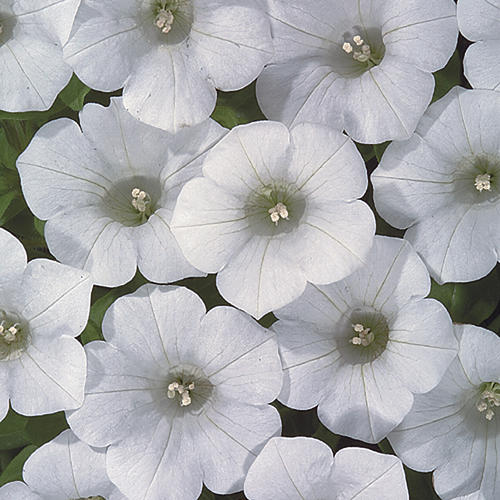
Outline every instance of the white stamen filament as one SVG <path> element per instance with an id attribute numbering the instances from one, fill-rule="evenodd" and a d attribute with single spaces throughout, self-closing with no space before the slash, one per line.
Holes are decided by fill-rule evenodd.
<path id="1" fill-rule="evenodd" d="M 492 382 L 487 384 L 485 389 L 481 393 L 480 399 L 476 405 L 477 410 L 482 413 L 485 412 L 485 417 L 489 422 L 494 418 L 495 414 L 494 408 L 499 407 L 500 405 L 500 384 Z"/>
<path id="2" fill-rule="evenodd" d="M 278 202 L 274 207 L 268 210 L 268 212 L 270 215 L 271 221 L 276 224 L 277 226 L 280 219 L 284 219 L 288 220 L 289 214 L 286 205 L 280 202 Z"/>
<path id="3" fill-rule="evenodd" d="M 190 391 L 194 390 L 195 386 L 193 382 L 192 382 L 186 386 L 177 382 L 173 382 L 168 386 L 167 395 L 168 399 L 172 399 L 176 397 L 176 392 L 180 397 L 180 403 L 179 401 L 180 406 L 187 406 L 191 404 L 192 400 L 191 401 Z"/>
<path id="4" fill-rule="evenodd" d="M 361 324 L 357 323 L 352 325 L 353 330 L 357 335 L 350 339 L 350 343 L 354 345 L 360 345 L 365 347 L 371 344 L 375 337 L 373 333 L 370 328 L 366 328 Z"/>
<path id="5" fill-rule="evenodd" d="M 491 175 L 486 173 L 484 174 L 478 174 L 475 178 L 475 180 L 474 185 L 479 192 L 481 192 L 484 190 L 491 191 Z"/>
<path id="6" fill-rule="evenodd" d="M 140 188 L 134 188 L 131 193 L 132 197 L 132 205 L 137 211 L 141 213 L 145 213 L 148 209 L 148 205 L 151 203 L 151 199 L 148 193 L 139 189 Z"/>
<path id="7" fill-rule="evenodd" d="M 162 33 L 166 34 L 170 32 L 172 28 L 174 21 L 174 16 L 172 11 L 162 8 L 158 13 L 155 19 L 154 24 Z"/>
<path id="8" fill-rule="evenodd" d="M 347 41 L 342 45 L 342 49 L 348 54 L 352 54 L 353 59 L 359 62 L 366 62 L 370 59 L 371 55 L 371 49 L 370 45 L 366 43 L 360 35 L 356 35 L 352 38 L 353 44 Z"/>

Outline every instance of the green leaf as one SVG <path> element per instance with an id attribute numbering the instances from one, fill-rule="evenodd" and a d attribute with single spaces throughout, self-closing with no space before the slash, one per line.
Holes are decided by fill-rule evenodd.
<path id="1" fill-rule="evenodd" d="M 404 469 L 406 477 L 410 500 L 440 500 L 433 488 L 432 481 L 432 473 L 420 473 L 408 468 L 404 465 Z"/>
<path id="2" fill-rule="evenodd" d="M 211 117 L 226 128 L 232 128 L 237 125 L 265 119 L 258 105 L 255 94 L 255 83 L 235 92 L 219 92 L 218 95 L 216 107 Z"/>
<path id="3" fill-rule="evenodd" d="M 215 500 L 215 497 L 213 493 L 209 491 L 206 487 L 203 487 L 202 493 L 201 494 L 198 500 Z"/>
<path id="4" fill-rule="evenodd" d="M 434 74 L 435 80 L 435 88 L 432 102 L 433 102 L 439 99 L 449 92 L 453 87 L 461 84 L 462 76 L 462 64 L 458 49 L 453 55 L 445 67 Z"/>
<path id="5" fill-rule="evenodd" d="M 438 300 L 444 304 L 448 310 L 454 322 L 459 323 L 465 323 L 480 324 L 492 314 L 500 300 L 500 275 L 497 268 L 487 276 L 478 281 L 467 283 L 449 283 L 442 285 L 432 282 L 431 292 L 429 296 Z"/>
<path id="6" fill-rule="evenodd" d="M 29 436 L 26 430 L 26 426 L 28 422 L 28 418 L 20 415 L 11 410 L 10 410 L 5 418 L 0 423 L 0 449 L 5 450 L 19 448 L 31 443 Z"/>
<path id="7" fill-rule="evenodd" d="M 383 154 L 390 143 L 390 141 L 379 144 L 375 144 L 374 147 L 375 154 L 378 161 L 379 163 L 381 159 Z"/>
<path id="8" fill-rule="evenodd" d="M 26 447 L 17 455 L 15 457 L 4 470 L 0 477 L 0 486 L 12 481 L 22 480 L 22 474 L 23 466 L 28 457 L 38 448 L 32 445 Z"/>
<path id="9" fill-rule="evenodd" d="M 312 437 L 318 439 L 322 441 L 329 446 L 334 452 L 337 451 L 338 445 L 341 437 L 337 435 L 328 430 L 321 422 Z"/>
<path id="10" fill-rule="evenodd" d="M 5 126 L 0 126 L 0 167 L 5 167 L 12 170 L 16 170 L 16 162 L 18 155 L 18 151 L 10 143 L 8 139 L 6 128 Z M 4 176 L 3 170 L 1 176 Z"/>
<path id="11" fill-rule="evenodd" d="M 362 156 L 365 162 L 367 162 L 372 159 L 375 155 L 374 147 L 372 145 L 359 143 L 355 143 L 358 150 Z"/>
<path id="12" fill-rule="evenodd" d="M 68 428 L 64 412 L 57 412 L 57 413 L 31 417 L 29 418 L 25 429 L 31 443 L 39 446 L 53 439 L 64 430 Z"/>
<path id="13" fill-rule="evenodd" d="M 80 111 L 83 107 L 85 98 L 91 89 L 81 82 L 74 73 L 68 85 L 63 89 L 59 95 L 60 100 L 74 111 Z"/>

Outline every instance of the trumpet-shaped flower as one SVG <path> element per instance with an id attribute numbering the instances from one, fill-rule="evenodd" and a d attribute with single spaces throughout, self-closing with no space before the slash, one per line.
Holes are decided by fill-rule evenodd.
<path id="1" fill-rule="evenodd" d="M 492 332 L 472 325 L 457 325 L 454 330 L 460 342 L 459 355 L 450 366 L 440 384 L 429 393 L 416 396 L 413 408 L 400 425 L 388 436 L 393 448 L 406 465 L 418 471 L 434 471 L 433 482 L 436 491 L 443 500 L 459 499 L 470 500 L 495 500 L 500 490 L 499 458 L 500 436 L 500 338 Z"/>
<path id="2" fill-rule="evenodd" d="M 226 300 L 258 318 L 270 311 L 288 304 L 302 293 L 308 281 L 315 283 L 328 283 L 342 279 L 364 263 L 372 244 L 375 228 L 373 215 L 367 204 L 358 200 L 367 188 L 366 170 L 362 158 L 349 138 L 322 125 L 300 124 L 289 131 L 283 124 L 272 122 L 259 122 L 235 128 L 211 151 L 203 165 L 204 177 L 190 181 L 180 193 L 172 221 L 172 229 L 186 258 L 201 271 L 217 274 L 217 287 Z"/>
<path id="3" fill-rule="evenodd" d="M 269 22 L 259 0 L 104 0 L 82 0 L 69 41 L 64 48 L 65 58 L 82 81 L 96 90 L 111 91 L 124 87 L 123 94 L 125 108 L 137 118 L 151 125 L 173 132 L 182 127 L 199 123 L 208 118 L 214 108 L 216 100 L 216 88 L 225 91 L 240 89 L 254 80 L 273 55 Z"/>
<path id="4" fill-rule="evenodd" d="M 81 333 L 88 319 L 92 284 L 88 273 L 45 259 L 36 259 L 27 263 L 26 253 L 20 242 L 7 231 L 0 229 L 0 253 L 3 257 L 0 272 L 0 419 L 4 418 L 9 408 L 9 399 L 13 409 L 22 415 L 37 415 L 80 407 L 83 399 L 86 370 L 86 358 L 82 345 L 74 338 Z"/>
<path id="5" fill-rule="evenodd" d="M 282 121 L 289 125 L 304 121 L 320 122 L 344 131 L 355 140 L 364 143 L 377 143 L 393 139 L 404 139 L 410 136 L 431 100 L 434 87 L 432 72 L 444 67 L 454 51 L 458 34 L 455 3 L 451 0 L 434 0 L 428 3 L 417 0 L 348 0 L 268 0 L 275 54 L 271 64 L 266 67 L 257 82 L 257 98 L 264 113 L 268 118 Z"/>
<path id="6" fill-rule="evenodd" d="M 268 404 L 278 396 L 282 380 L 281 366 L 274 336 L 241 311 L 228 307 L 217 307 L 206 313 L 201 299 L 191 291 L 178 287 L 145 285 L 132 294 L 119 299 L 107 310 L 103 323 L 103 334 L 107 342 L 97 341 L 84 346 L 90 359 L 84 405 L 76 411 L 68 413 L 68 420 L 75 433 L 90 445 L 102 447 L 110 445 L 105 456 L 108 476 L 124 494 L 135 500 L 194 500 L 200 495 L 203 481 L 211 491 L 223 494 L 241 490 L 250 464 L 269 438 L 280 433 L 281 424 L 278 412 Z"/>
<path id="7" fill-rule="evenodd" d="M 402 464 L 399 458 L 360 448 L 345 448 L 339 451 L 334 458 L 331 448 L 319 440 L 304 437 L 288 438 L 275 437 L 269 441 L 251 466 L 245 481 L 245 496 L 251 500 L 345 500 L 357 498 L 370 499 L 399 500 L 408 499 L 408 492 Z"/>
<path id="8" fill-rule="evenodd" d="M 105 450 L 93 448 L 78 439 L 71 430 L 65 430 L 50 442 L 44 445 L 29 456 L 23 467 L 23 477 L 24 483 L 19 481 L 8 483 L 0 489 L 0 500 L 66 500 L 70 499 L 103 500 L 127 500 L 112 483 L 107 476 L 105 468 Z"/>
<path id="9" fill-rule="evenodd" d="M 465 37 L 476 42 L 468 48 L 464 57 L 464 74 L 474 88 L 490 89 L 500 91 L 500 66 L 498 62 L 498 55 L 500 51 L 500 0 L 458 0 L 457 17 L 460 30 Z"/>
<path id="10" fill-rule="evenodd" d="M 70 66 L 64 62 L 62 45 L 69 35 L 80 0 L 0 0 L 0 72 L 2 76 L 0 88 L 0 109 L 9 112 L 22 112 L 32 110 L 46 110 L 51 106 L 58 94 L 69 81 L 72 74 Z"/>
<path id="11" fill-rule="evenodd" d="M 376 236 L 374 247 L 367 259 L 368 264 L 340 282 L 324 286 L 309 285 L 299 299 L 275 313 L 279 320 L 271 326 L 277 333 L 284 372 L 284 381 L 279 400 L 289 407 L 304 410 L 318 406 L 318 416 L 321 422 L 333 432 L 373 443 L 378 442 L 400 423 L 411 408 L 414 394 L 427 392 L 437 385 L 457 352 L 457 342 L 454 336 L 450 317 L 442 304 L 432 299 L 424 299 L 430 289 L 429 275 L 423 263 L 405 240 Z"/>
<path id="12" fill-rule="evenodd" d="M 49 249 L 59 261 L 90 271 L 96 284 L 107 286 L 117 286 L 127 282 L 134 276 L 137 267 L 148 280 L 160 282 L 172 282 L 190 276 L 203 275 L 185 260 L 170 230 L 170 221 L 178 193 L 185 182 L 201 173 L 201 161 L 206 151 L 227 131 L 212 120 L 173 135 L 141 123 L 123 109 L 121 98 L 113 98 L 109 109 L 95 104 L 86 105 L 80 115 L 80 127 L 72 120 L 64 118 L 49 123 L 40 129 L 17 163 L 24 195 L 30 208 L 38 218 L 46 220 L 45 235 Z"/>
<path id="13" fill-rule="evenodd" d="M 402 229 L 408 228 L 405 235 L 425 262 L 433 278 L 440 283 L 471 281 L 483 277 L 493 269 L 499 259 L 500 251 L 500 117 L 500 93 L 486 90 L 467 90 L 456 87 L 429 108 L 413 136 L 407 141 L 390 144 L 379 166 L 372 175 L 375 205 L 380 215 L 393 226 Z"/>

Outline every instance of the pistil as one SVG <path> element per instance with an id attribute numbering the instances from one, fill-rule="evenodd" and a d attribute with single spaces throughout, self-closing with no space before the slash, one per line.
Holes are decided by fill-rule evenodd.
<path id="1" fill-rule="evenodd" d="M 369 345 L 373 342 L 375 337 L 373 333 L 370 328 L 365 328 L 363 324 L 358 323 L 351 326 L 356 334 L 353 338 L 350 339 L 350 343 L 354 345 L 359 345 L 365 347 Z"/>

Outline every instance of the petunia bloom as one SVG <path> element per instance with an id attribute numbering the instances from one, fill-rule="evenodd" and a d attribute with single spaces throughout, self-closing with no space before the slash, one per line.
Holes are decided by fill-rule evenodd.
<path id="1" fill-rule="evenodd" d="M 70 80 L 72 73 L 70 66 L 63 60 L 62 44 L 66 41 L 72 26 L 79 0 L 0 0 L 0 72 L 2 76 L 0 88 L 0 109 L 9 112 L 22 112 L 32 110 L 42 111 L 50 108 L 58 94 Z"/>
<path id="2" fill-rule="evenodd" d="M 457 17 L 460 30 L 464 36 L 475 43 L 468 47 L 464 57 L 464 74 L 474 88 L 490 89 L 500 91 L 500 66 L 498 62 L 498 55 L 500 51 L 500 0 L 459 0 L 457 7 Z"/>
<path id="3" fill-rule="evenodd" d="M 0 500 L 61 500 L 76 499 L 99 500 L 126 500 L 125 496 L 112 484 L 107 476 L 105 468 L 105 450 L 90 447 L 78 439 L 71 430 L 65 430 L 50 442 L 45 444 L 29 456 L 23 467 L 23 482 L 17 481 L 8 483 L 0 489 Z"/>
<path id="4" fill-rule="evenodd" d="M 471 325 L 457 325 L 454 330 L 460 342 L 458 357 L 451 365 L 439 385 L 429 393 L 416 396 L 413 408 L 400 425 L 388 436 L 393 448 L 406 465 L 418 471 L 434 471 L 433 482 L 436 491 L 443 500 L 459 499 L 470 500 L 493 500 L 497 498 L 500 487 L 499 461 L 500 435 L 500 338 L 491 331 Z"/>
<path id="5" fill-rule="evenodd" d="M 257 97 L 264 114 L 270 119 L 284 121 L 288 126 L 303 121 L 323 123 L 345 132 L 355 140 L 364 143 L 378 143 L 389 140 L 409 138 L 432 98 L 434 87 L 433 72 L 445 66 L 455 49 L 458 33 L 454 0 L 436 0 L 423 2 L 419 0 L 348 0 L 268 0 L 275 54 L 271 64 L 266 67 L 257 82 Z"/>
<path id="6" fill-rule="evenodd" d="M 0 421 L 5 417 L 9 409 L 9 399 L 13 409 L 22 415 L 39 415 L 79 407 L 83 400 L 86 371 L 86 357 L 83 347 L 74 337 L 78 336 L 86 325 L 89 312 L 92 283 L 88 273 L 45 259 L 36 259 L 27 263 L 26 253 L 20 242 L 7 231 L 0 229 L 0 253 L 2 260 L 0 271 Z"/>
<path id="7" fill-rule="evenodd" d="M 258 318 L 270 311 L 288 304 L 302 293 L 308 281 L 315 283 L 328 283 L 342 279 L 364 264 L 373 241 L 375 226 L 373 214 L 365 203 L 358 200 L 367 188 L 366 167 L 353 142 L 346 136 L 321 125 L 301 124 L 289 131 L 283 124 L 275 122 L 258 122 L 234 128 L 207 156 L 203 166 L 203 178 L 194 179 L 185 185 L 179 196 L 172 220 L 172 229 L 186 258 L 195 267 L 208 273 L 217 273 L 217 287 L 227 301 Z"/>
<path id="8" fill-rule="evenodd" d="M 209 117 L 216 104 L 216 88 L 224 91 L 237 90 L 252 82 L 273 55 L 269 22 L 259 0 L 109 0 L 82 0 L 69 41 L 64 48 L 65 58 L 82 81 L 96 90 L 111 91 L 124 87 L 123 94 L 125 108 L 143 122 L 173 132 L 183 127 L 200 123 Z"/>
<path id="9" fill-rule="evenodd" d="M 365 499 L 403 500 L 408 499 L 408 491 L 401 461 L 397 457 L 359 448 L 345 448 L 336 453 L 334 458 L 331 448 L 319 440 L 304 437 L 288 438 L 275 437 L 269 441 L 251 466 L 245 481 L 245 496 L 251 500 L 348 500 L 356 498 Z"/>
<path id="10" fill-rule="evenodd" d="M 89 271 L 97 285 L 116 286 L 126 283 L 134 276 L 137 267 L 148 280 L 159 282 L 172 282 L 190 276 L 199 276 L 203 274 L 188 263 L 182 254 L 170 230 L 170 222 L 178 194 L 185 182 L 201 173 L 201 162 L 206 151 L 224 135 L 226 130 L 212 120 L 173 135 L 146 125 L 133 118 L 123 107 L 121 98 L 113 98 L 108 109 L 96 104 L 87 104 L 80 114 L 80 128 L 76 122 L 66 118 L 50 122 L 39 130 L 30 144 L 17 161 L 23 192 L 29 207 L 38 218 L 46 220 L 45 237 L 50 251 L 60 261 Z"/>
<path id="11" fill-rule="evenodd" d="M 400 423 L 412 407 L 413 395 L 429 391 L 437 385 L 457 353 L 457 342 L 454 336 L 451 320 L 444 306 L 436 300 L 423 298 L 430 292 L 430 278 L 425 266 L 408 243 L 401 239 L 376 236 L 374 246 L 367 259 L 368 264 L 340 282 L 323 286 L 308 285 L 303 295 L 288 306 L 275 312 L 279 320 L 271 328 L 276 331 L 284 373 L 283 389 L 278 399 L 291 408 L 303 410 L 318 406 L 318 416 L 321 422 L 334 433 L 373 443 L 379 442 Z"/>
<path id="12" fill-rule="evenodd" d="M 455 87 L 443 98 L 430 106 L 414 134 L 408 141 L 393 143 L 386 150 L 379 166 L 373 173 L 374 199 L 378 213 L 390 224 L 401 229 L 408 228 L 405 235 L 423 259 L 434 279 L 440 283 L 472 281 L 487 275 L 496 265 L 500 254 L 500 128 L 500 93 L 486 90 L 467 90 Z"/>
<path id="13" fill-rule="evenodd" d="M 202 300 L 191 291 L 178 287 L 145 285 L 132 294 L 119 299 L 107 310 L 103 323 L 103 334 L 106 341 L 91 342 L 85 346 L 89 360 L 88 377 L 83 406 L 75 412 L 67 412 L 69 424 L 78 436 L 92 446 L 109 447 L 106 454 L 107 474 L 124 494 L 135 500 L 195 500 L 200 495 L 203 483 L 214 492 L 224 494 L 241 490 L 250 464 L 269 438 L 281 432 L 280 414 L 269 404 L 278 395 L 282 380 L 282 371 L 274 335 L 241 311 L 228 307 L 217 307 L 206 313 Z"/>

